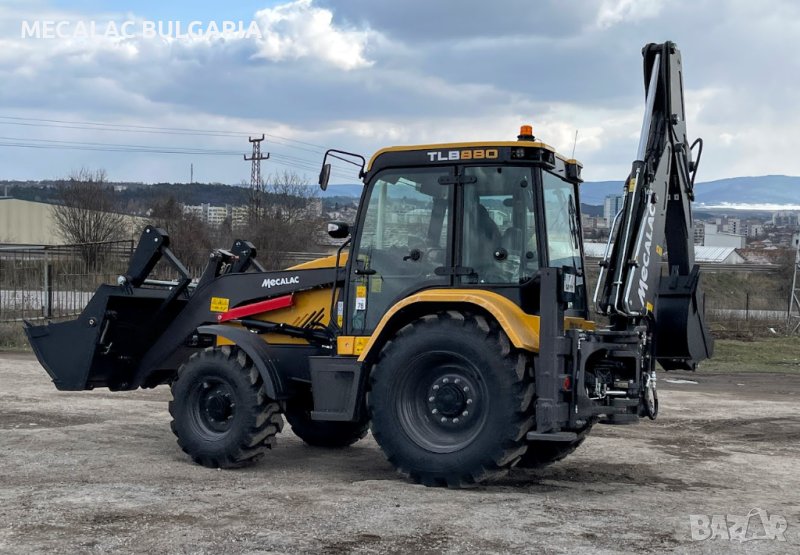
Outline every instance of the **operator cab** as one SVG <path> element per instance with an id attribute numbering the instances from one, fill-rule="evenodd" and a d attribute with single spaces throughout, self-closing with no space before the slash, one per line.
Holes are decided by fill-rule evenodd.
<path id="1" fill-rule="evenodd" d="M 558 156 L 551 147 L 535 140 L 526 125 L 516 142 L 466 143 L 387 148 L 376 153 L 363 173 L 365 186 L 348 264 L 347 286 L 340 310 L 345 334 L 370 336 L 389 307 L 417 291 L 432 288 L 476 288 L 492 290 L 512 300 L 528 314 L 539 314 L 539 267 L 557 267 L 565 269 L 565 315 L 587 318 L 586 289 L 583 276 L 579 201 L 580 163 Z"/>

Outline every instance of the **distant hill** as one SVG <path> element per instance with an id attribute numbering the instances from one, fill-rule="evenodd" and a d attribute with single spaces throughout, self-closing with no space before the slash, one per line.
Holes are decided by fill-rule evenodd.
<path id="1" fill-rule="evenodd" d="M 737 177 L 697 183 L 695 187 L 696 203 L 708 205 L 719 205 L 724 203 L 737 204 L 800 204 L 800 176 L 768 175 L 751 177 Z M 581 202 L 587 205 L 602 205 L 606 196 L 622 194 L 623 181 L 597 181 L 595 182 L 585 182 L 581 187 Z M 357 184 L 351 185 L 330 185 L 327 192 L 321 193 L 321 197 L 342 196 L 360 197 L 362 186 Z"/>
<path id="2" fill-rule="evenodd" d="M 695 184 L 695 203 L 710 205 L 719 205 L 724 203 L 737 204 L 800 204 L 800 176 L 768 175 L 764 176 L 728 178 Z M 621 194 L 622 188 L 622 181 L 585 182 L 581 188 L 581 200 L 586 204 L 601 205 L 606 196 L 612 194 Z"/>
<path id="3" fill-rule="evenodd" d="M 580 199 L 583 203 L 591 205 L 602 205 L 606 196 L 611 195 L 620 195 L 622 192 L 623 181 L 599 181 L 597 182 L 586 182 L 581 185 L 580 192 Z"/>
<path id="4" fill-rule="evenodd" d="M 728 178 L 696 184 L 696 202 L 706 206 L 726 204 L 755 204 L 800 205 L 800 176 L 768 175 L 764 176 Z M 218 205 L 238 205 L 247 203 L 248 191 L 246 186 L 213 183 L 209 184 L 163 183 L 152 184 L 132 183 L 110 183 L 120 192 L 120 196 L 133 213 L 150 207 L 157 198 L 172 194 L 178 202 L 186 204 L 208 203 Z M 0 195 L 8 185 L 9 194 L 15 198 L 45 202 L 52 202 L 54 198 L 53 181 L 0 181 Z M 602 206 L 605 196 L 622 193 L 622 181 L 585 182 L 581 187 L 581 200 L 583 205 Z M 308 184 L 327 204 L 359 198 L 364 187 L 360 184 L 331 184 L 326 191 L 320 191 L 315 184 Z"/>
<path id="5" fill-rule="evenodd" d="M 696 194 L 697 202 L 709 205 L 725 203 L 760 204 L 800 204 L 800 177 L 780 175 L 767 175 L 767 176 L 731 178 L 696 184 Z"/>
<path id="6" fill-rule="evenodd" d="M 319 195 L 323 198 L 334 197 L 351 197 L 360 198 L 363 187 L 363 184 L 330 184 L 326 191 L 319 191 Z"/>

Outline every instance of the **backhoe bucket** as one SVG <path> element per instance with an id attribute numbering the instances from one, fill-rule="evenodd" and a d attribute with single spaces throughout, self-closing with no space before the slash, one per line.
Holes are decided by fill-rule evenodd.
<path id="1" fill-rule="evenodd" d="M 713 356 L 714 342 L 705 322 L 704 296 L 699 285 L 699 267 L 695 266 L 688 276 L 672 275 L 661 279 L 656 316 L 657 327 L 656 340 L 656 358 L 665 370 L 681 369 L 694 370 L 699 362 Z"/>

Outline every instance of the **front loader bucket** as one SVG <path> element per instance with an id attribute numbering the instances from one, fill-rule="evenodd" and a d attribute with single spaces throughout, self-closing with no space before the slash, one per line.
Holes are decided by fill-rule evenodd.
<path id="1" fill-rule="evenodd" d="M 59 390 L 81 390 L 105 387 L 112 389 L 132 389 L 140 385 L 134 379 L 138 365 L 155 340 L 180 312 L 187 303 L 185 292 L 191 280 L 186 269 L 169 249 L 169 236 L 159 228 L 147 226 L 143 231 L 125 274 L 118 278 L 118 285 L 101 285 L 80 315 L 73 321 L 35 325 L 26 322 L 26 335 L 39 361 L 46 370 Z M 141 288 L 156 265 L 163 256 L 182 277 L 181 281 L 173 283 L 154 282 L 155 287 Z M 242 263 L 251 261 L 252 256 L 238 258 Z M 252 246 L 240 241 L 233 246 Z"/>
<path id="2" fill-rule="evenodd" d="M 57 389 L 62 390 L 86 390 L 94 351 L 94 347 L 97 342 L 99 331 L 96 327 L 89 327 L 86 322 L 77 319 L 72 321 L 38 326 L 27 326 L 25 331 L 29 341 L 39 361 L 48 373 Z"/>
<path id="3" fill-rule="evenodd" d="M 26 321 L 25 331 L 31 346 L 39 361 L 48 373 L 58 390 L 78 390 L 91 389 L 90 382 L 92 363 L 104 323 L 94 314 L 104 315 L 108 295 L 101 294 L 104 286 L 97 292 L 81 315 L 76 319 L 71 321 L 41 325 L 32 325 Z"/>
<path id="4" fill-rule="evenodd" d="M 75 320 L 43 325 L 26 324 L 27 337 L 39 361 L 46 370 L 59 390 L 84 390 L 99 387 L 107 387 L 113 390 L 137 387 L 132 380 L 139 362 L 152 343 L 152 332 L 159 329 L 155 326 L 156 320 L 165 324 L 171 321 L 180 310 L 184 303 L 178 302 L 168 310 L 160 310 L 169 292 L 152 289 L 139 289 L 137 295 L 132 295 L 117 286 L 101 285 L 82 313 Z"/>
<path id="5" fill-rule="evenodd" d="M 694 370 L 699 362 L 713 356 L 714 342 L 705 322 L 704 297 L 699 284 L 699 267 L 695 266 L 688 276 L 672 275 L 668 277 L 662 277 L 656 311 L 657 332 L 656 337 L 656 358 L 665 370 Z"/>

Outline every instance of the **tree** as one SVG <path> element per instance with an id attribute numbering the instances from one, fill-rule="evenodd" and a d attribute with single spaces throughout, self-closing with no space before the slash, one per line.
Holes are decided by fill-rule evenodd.
<path id="1" fill-rule="evenodd" d="M 249 226 L 250 240 L 257 246 L 258 258 L 267 268 L 276 269 L 284 267 L 288 259 L 287 252 L 308 252 L 313 249 L 315 234 L 320 229 L 321 219 L 318 209 L 319 205 L 315 190 L 304 177 L 300 177 L 296 172 L 287 170 L 270 176 L 265 184 L 260 213 L 254 222 L 252 218 Z"/>
<path id="2" fill-rule="evenodd" d="M 127 238 L 125 216 L 119 212 L 119 207 L 113 192 L 113 187 L 109 186 L 106 172 L 102 168 L 95 171 L 85 168 L 72 172 L 67 179 L 58 182 L 56 186 L 56 203 L 52 210 L 56 230 L 65 242 L 77 245 L 81 255 L 88 267 L 96 267 L 100 250 L 99 243 Z"/>
<path id="3" fill-rule="evenodd" d="M 207 262 L 212 248 L 211 235 L 207 225 L 196 215 L 184 212 L 182 205 L 178 203 L 174 196 L 169 195 L 159 198 L 154 204 L 151 215 L 151 220 L 153 224 L 167 231 L 170 237 L 170 248 L 173 252 L 195 276 L 199 275 Z"/>

